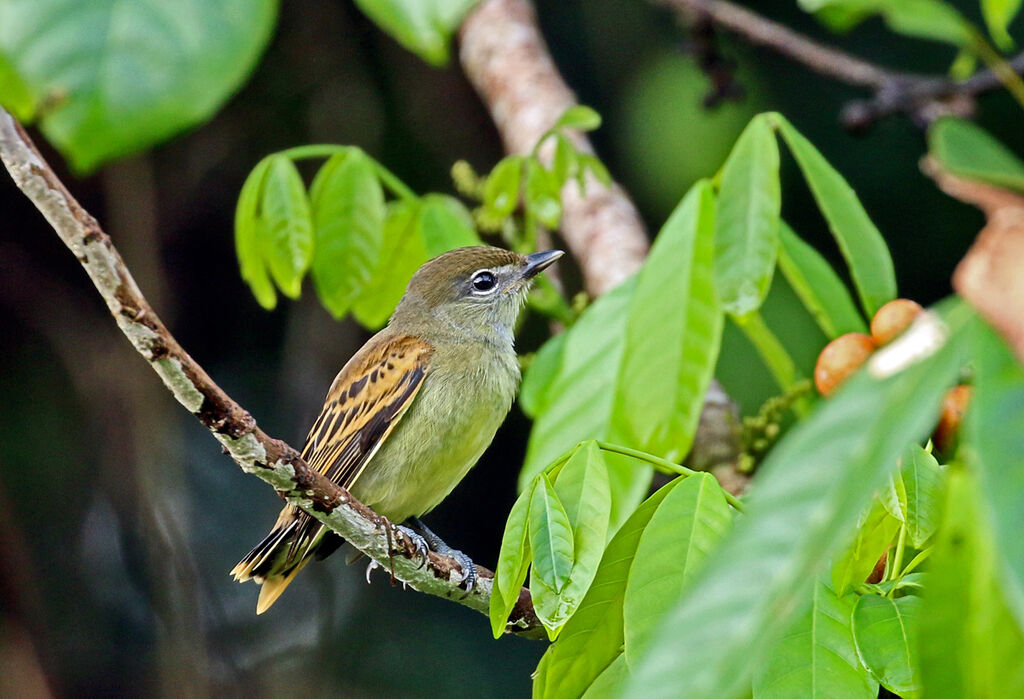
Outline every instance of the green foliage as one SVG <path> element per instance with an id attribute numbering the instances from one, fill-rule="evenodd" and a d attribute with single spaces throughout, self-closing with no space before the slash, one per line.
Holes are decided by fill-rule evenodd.
<path id="1" fill-rule="evenodd" d="M 755 675 L 753 685 L 753 699 L 788 699 L 792 697 L 806 697 L 810 699 L 831 699 L 835 697 L 873 699 L 878 695 L 878 683 L 872 680 L 858 658 L 851 627 L 851 619 L 856 597 L 852 595 L 837 597 L 832 588 L 823 580 L 817 580 L 813 585 L 810 604 L 805 613 L 795 618 L 780 636 L 768 659 Z"/>
<path id="2" fill-rule="evenodd" d="M 778 147 L 766 114 L 752 120 L 737 142 L 721 173 L 714 235 L 715 253 L 714 260 L 715 288 L 726 311 L 735 316 L 744 316 L 758 309 L 767 294 L 776 262 L 781 201 Z"/>
<path id="3" fill-rule="evenodd" d="M 765 656 L 779 626 L 786 626 L 800 611 L 808 583 L 838 549 L 907 442 L 921 438 L 937 417 L 939 400 L 962 366 L 960 342 L 949 340 L 933 354 L 891 376 L 881 379 L 864 372 L 851 378 L 838 393 L 790 431 L 762 464 L 758 485 L 750 497 L 746 514 L 717 550 L 689 590 L 664 617 L 647 653 L 627 684 L 627 696 L 670 696 L 673 688 L 686 687 L 694 696 L 737 696 L 752 675 L 751 659 Z M 950 319 L 953 339 L 964 324 L 961 309 Z"/>
<path id="4" fill-rule="evenodd" d="M 386 32 L 406 48 L 434 66 L 443 66 L 449 61 L 449 43 L 463 17 L 477 0 L 355 0 L 360 9 Z"/>
<path id="5" fill-rule="evenodd" d="M 36 108 L 36 100 L 25 83 L 15 70 L 11 62 L 0 52 L 0 106 L 8 110 L 21 122 L 29 122 L 34 116 Z"/>
<path id="6" fill-rule="evenodd" d="M 804 305 L 827 337 L 832 339 L 849 332 L 866 332 L 867 326 L 852 300 L 848 290 L 835 272 L 816 250 L 805 242 L 783 221 L 779 230 L 780 244 L 778 262 L 780 270 Z"/>
<path id="7" fill-rule="evenodd" d="M 836 594 L 843 597 L 854 583 L 863 582 L 869 575 L 882 554 L 888 550 L 893 539 L 903 523 L 891 514 L 882 501 L 875 499 L 857 527 L 854 539 L 846 551 L 840 554 L 832 570 L 832 588 Z"/>
<path id="8" fill-rule="evenodd" d="M 251 172 L 240 194 L 235 223 L 236 248 L 243 277 L 262 306 L 271 310 L 276 304 L 275 284 L 288 298 L 298 298 L 306 271 L 311 270 L 318 296 L 325 307 L 338 319 L 351 311 L 360 322 L 373 329 L 384 324 L 401 297 L 409 278 L 424 261 L 448 250 L 480 242 L 467 209 L 452 197 L 430 193 L 419 198 L 382 166 L 355 146 L 306 146 L 268 156 Z M 293 160 L 328 157 L 313 179 L 308 194 Z M 385 189 L 400 197 L 387 203 Z"/>
<path id="9" fill-rule="evenodd" d="M 624 348 L 616 384 L 615 407 L 611 417 L 612 439 L 670 459 L 679 459 L 689 451 L 717 357 L 723 325 L 723 314 L 715 296 L 712 279 L 712 243 L 714 232 L 714 200 L 710 185 L 703 180 L 692 189 L 662 229 L 637 280 L 627 313 Z M 678 299 L 667 313 L 664 299 Z"/>
<path id="10" fill-rule="evenodd" d="M 949 474 L 942 528 L 937 538 L 919 623 L 920 670 L 925 696 L 941 698 L 1020 696 L 1024 693 L 1024 633 L 1008 607 L 1004 583 L 1001 579 L 1000 543 L 989 526 L 982 502 L 984 492 L 975 476 L 958 468 Z M 1000 488 L 1020 491 L 1001 482 Z M 1020 509 L 1019 498 L 1014 508 Z"/>
<path id="11" fill-rule="evenodd" d="M 79 172 L 89 172 L 108 160 L 144 149 L 209 118 L 246 79 L 270 38 L 277 16 L 278 0 L 180 0 L 172 5 L 156 0 L 116 3 L 109 0 L 36 0 L 0 3 L 0 50 L 18 75 L 14 79 L 0 67 L 0 84 L 21 84 L 27 89 L 8 103 L 23 114 L 31 112 L 25 93 L 44 103 L 37 113 L 43 132 Z"/>
<path id="12" fill-rule="evenodd" d="M 893 264 L 882 236 L 872 222 L 853 191 L 842 176 L 830 166 L 820 152 L 781 115 L 773 114 L 777 127 L 793 154 L 833 234 L 848 265 L 864 311 L 869 318 L 883 305 L 896 297 L 896 284 Z"/>
<path id="13" fill-rule="evenodd" d="M 1005 50 L 1010 49 L 1014 46 L 1014 42 L 1008 31 L 1008 27 L 1020 11 L 1022 4 L 1022 0 L 980 0 L 981 10 L 990 33 L 998 45 Z"/>
<path id="14" fill-rule="evenodd" d="M 916 444 L 912 444 L 904 454 L 901 460 L 901 477 L 905 492 L 907 513 L 906 522 L 909 541 L 914 546 L 920 548 L 933 536 L 938 525 L 941 493 L 941 473 L 939 465 L 933 456 Z"/>
<path id="15" fill-rule="evenodd" d="M 874 678 L 886 689 L 908 699 L 919 696 L 921 686 L 918 672 L 917 644 L 921 597 L 907 596 L 894 599 L 876 595 L 864 595 L 856 603 L 852 619 L 852 626 L 858 654 Z"/>
<path id="16" fill-rule="evenodd" d="M 881 16 L 890 30 L 909 37 L 946 42 L 958 46 L 965 46 L 972 40 L 971 27 L 956 9 L 942 0 L 798 0 L 800 6 L 806 11 L 815 13 L 821 21 L 836 31 L 846 31 L 873 15 Z"/>
<path id="17" fill-rule="evenodd" d="M 928 131 L 929 154 L 936 159 L 943 169 L 953 174 L 1024 192 L 1024 162 L 1012 152 L 980 127 L 969 122 L 951 117 L 945 117 L 935 122 Z"/>

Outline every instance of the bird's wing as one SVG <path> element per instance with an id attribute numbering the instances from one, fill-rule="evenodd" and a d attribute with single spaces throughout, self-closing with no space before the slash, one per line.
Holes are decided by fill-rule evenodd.
<path id="1" fill-rule="evenodd" d="M 417 394 L 429 369 L 433 348 L 423 340 L 409 336 L 394 336 L 367 348 L 355 356 L 341 371 L 330 388 L 322 412 L 311 428 L 302 455 L 308 464 L 341 486 L 350 490 L 378 449 L 406 412 Z"/>

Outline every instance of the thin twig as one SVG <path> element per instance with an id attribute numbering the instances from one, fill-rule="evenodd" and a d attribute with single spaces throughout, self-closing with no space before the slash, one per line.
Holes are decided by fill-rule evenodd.
<path id="1" fill-rule="evenodd" d="M 39 153 L 28 135 L 11 115 L 0 108 L 0 157 L 17 185 L 36 206 L 86 270 L 124 335 L 160 376 L 175 398 L 208 428 L 230 456 L 244 471 L 254 474 L 273 485 L 285 499 L 320 520 L 374 560 L 386 560 L 391 553 L 386 533 L 379 528 L 380 517 L 337 485 L 307 465 L 294 448 L 261 432 L 252 416 L 228 396 L 182 348 L 147 302 L 112 242 L 93 217 L 80 206 Z M 459 586 L 462 575 L 456 560 L 430 553 L 428 565 L 420 569 L 417 561 L 405 556 L 394 557 L 395 577 L 418 591 L 444 597 L 487 614 L 493 573 L 477 566 L 477 586 L 467 597 Z M 508 631 L 541 638 L 541 628 L 533 609 L 528 590 L 522 588 Z M 412 551 L 412 545 L 402 537 L 397 546 Z"/>
<path id="2" fill-rule="evenodd" d="M 895 114 L 905 114 L 924 126 L 939 116 L 949 114 L 968 116 L 974 112 L 974 97 L 984 92 L 1000 87 L 1005 79 L 991 69 L 980 71 L 966 80 L 958 81 L 945 77 L 892 70 L 815 41 L 783 25 L 727 0 L 651 0 L 656 4 L 669 8 L 681 16 L 687 24 L 710 22 L 715 26 L 738 35 L 753 45 L 765 47 L 804 66 L 810 70 L 845 84 L 870 90 L 874 93 L 870 99 L 852 101 L 843 107 L 839 120 L 847 129 L 858 130 L 869 127 L 884 117 Z M 1001 65 L 1001 70 L 1019 74 L 1024 73 L 1024 51 Z"/>

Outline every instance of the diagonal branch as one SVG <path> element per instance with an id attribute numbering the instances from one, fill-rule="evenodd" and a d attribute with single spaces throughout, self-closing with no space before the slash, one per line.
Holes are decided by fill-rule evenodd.
<path id="1" fill-rule="evenodd" d="M 958 81 L 945 77 L 897 71 L 870 62 L 840 50 L 819 43 L 781 24 L 728 0 L 651 0 L 674 11 L 688 24 L 707 22 L 740 36 L 751 44 L 768 48 L 824 76 L 851 86 L 869 89 L 874 93 L 871 98 L 849 102 L 842 110 L 840 120 L 845 127 L 852 130 L 868 128 L 883 117 L 895 114 L 905 114 L 924 125 L 945 114 L 969 116 L 974 110 L 974 97 L 984 92 L 1000 87 L 1008 76 L 1024 73 L 1024 52 L 1001 64 L 1002 76 L 995 70 L 982 70 L 965 80 Z"/>
<path id="2" fill-rule="evenodd" d="M 83 266 L 126 337 L 160 377 L 177 400 L 207 427 L 239 467 L 273 485 L 284 499 L 311 514 L 376 561 L 388 561 L 395 543 L 400 554 L 393 557 L 394 577 L 421 592 L 447 598 L 487 614 L 493 573 L 478 566 L 478 584 L 467 597 L 458 585 L 461 576 L 457 561 L 431 553 L 427 565 L 420 569 L 412 556 L 412 544 L 399 532 L 386 532 L 382 518 L 321 474 L 308 466 L 295 449 L 261 431 L 252 416 L 223 391 L 177 342 L 147 302 L 113 244 L 96 220 L 81 207 L 35 148 L 29 136 L 10 114 L 0 108 L 0 157 L 17 185 L 40 211 Z M 507 630 L 538 638 L 542 633 L 527 589 L 522 589 Z"/>

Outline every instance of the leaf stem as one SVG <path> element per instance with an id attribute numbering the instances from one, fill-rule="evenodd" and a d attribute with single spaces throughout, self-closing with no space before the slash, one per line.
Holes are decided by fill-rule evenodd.
<path id="1" fill-rule="evenodd" d="M 891 571 L 894 576 L 902 577 L 900 572 L 902 568 L 907 532 L 907 526 L 905 521 L 901 526 L 897 542 L 896 548 L 891 567 Z M 890 592 L 890 598 L 895 590 L 895 584 Z"/>
<path id="2" fill-rule="evenodd" d="M 649 463 L 662 472 L 679 475 L 686 477 L 696 475 L 696 471 L 671 461 L 643 451 L 624 446 L 601 441 L 596 441 L 597 446 L 602 450 L 634 458 Z M 740 512 L 744 512 L 744 506 L 736 497 L 723 489 L 723 493 L 727 502 Z"/>

